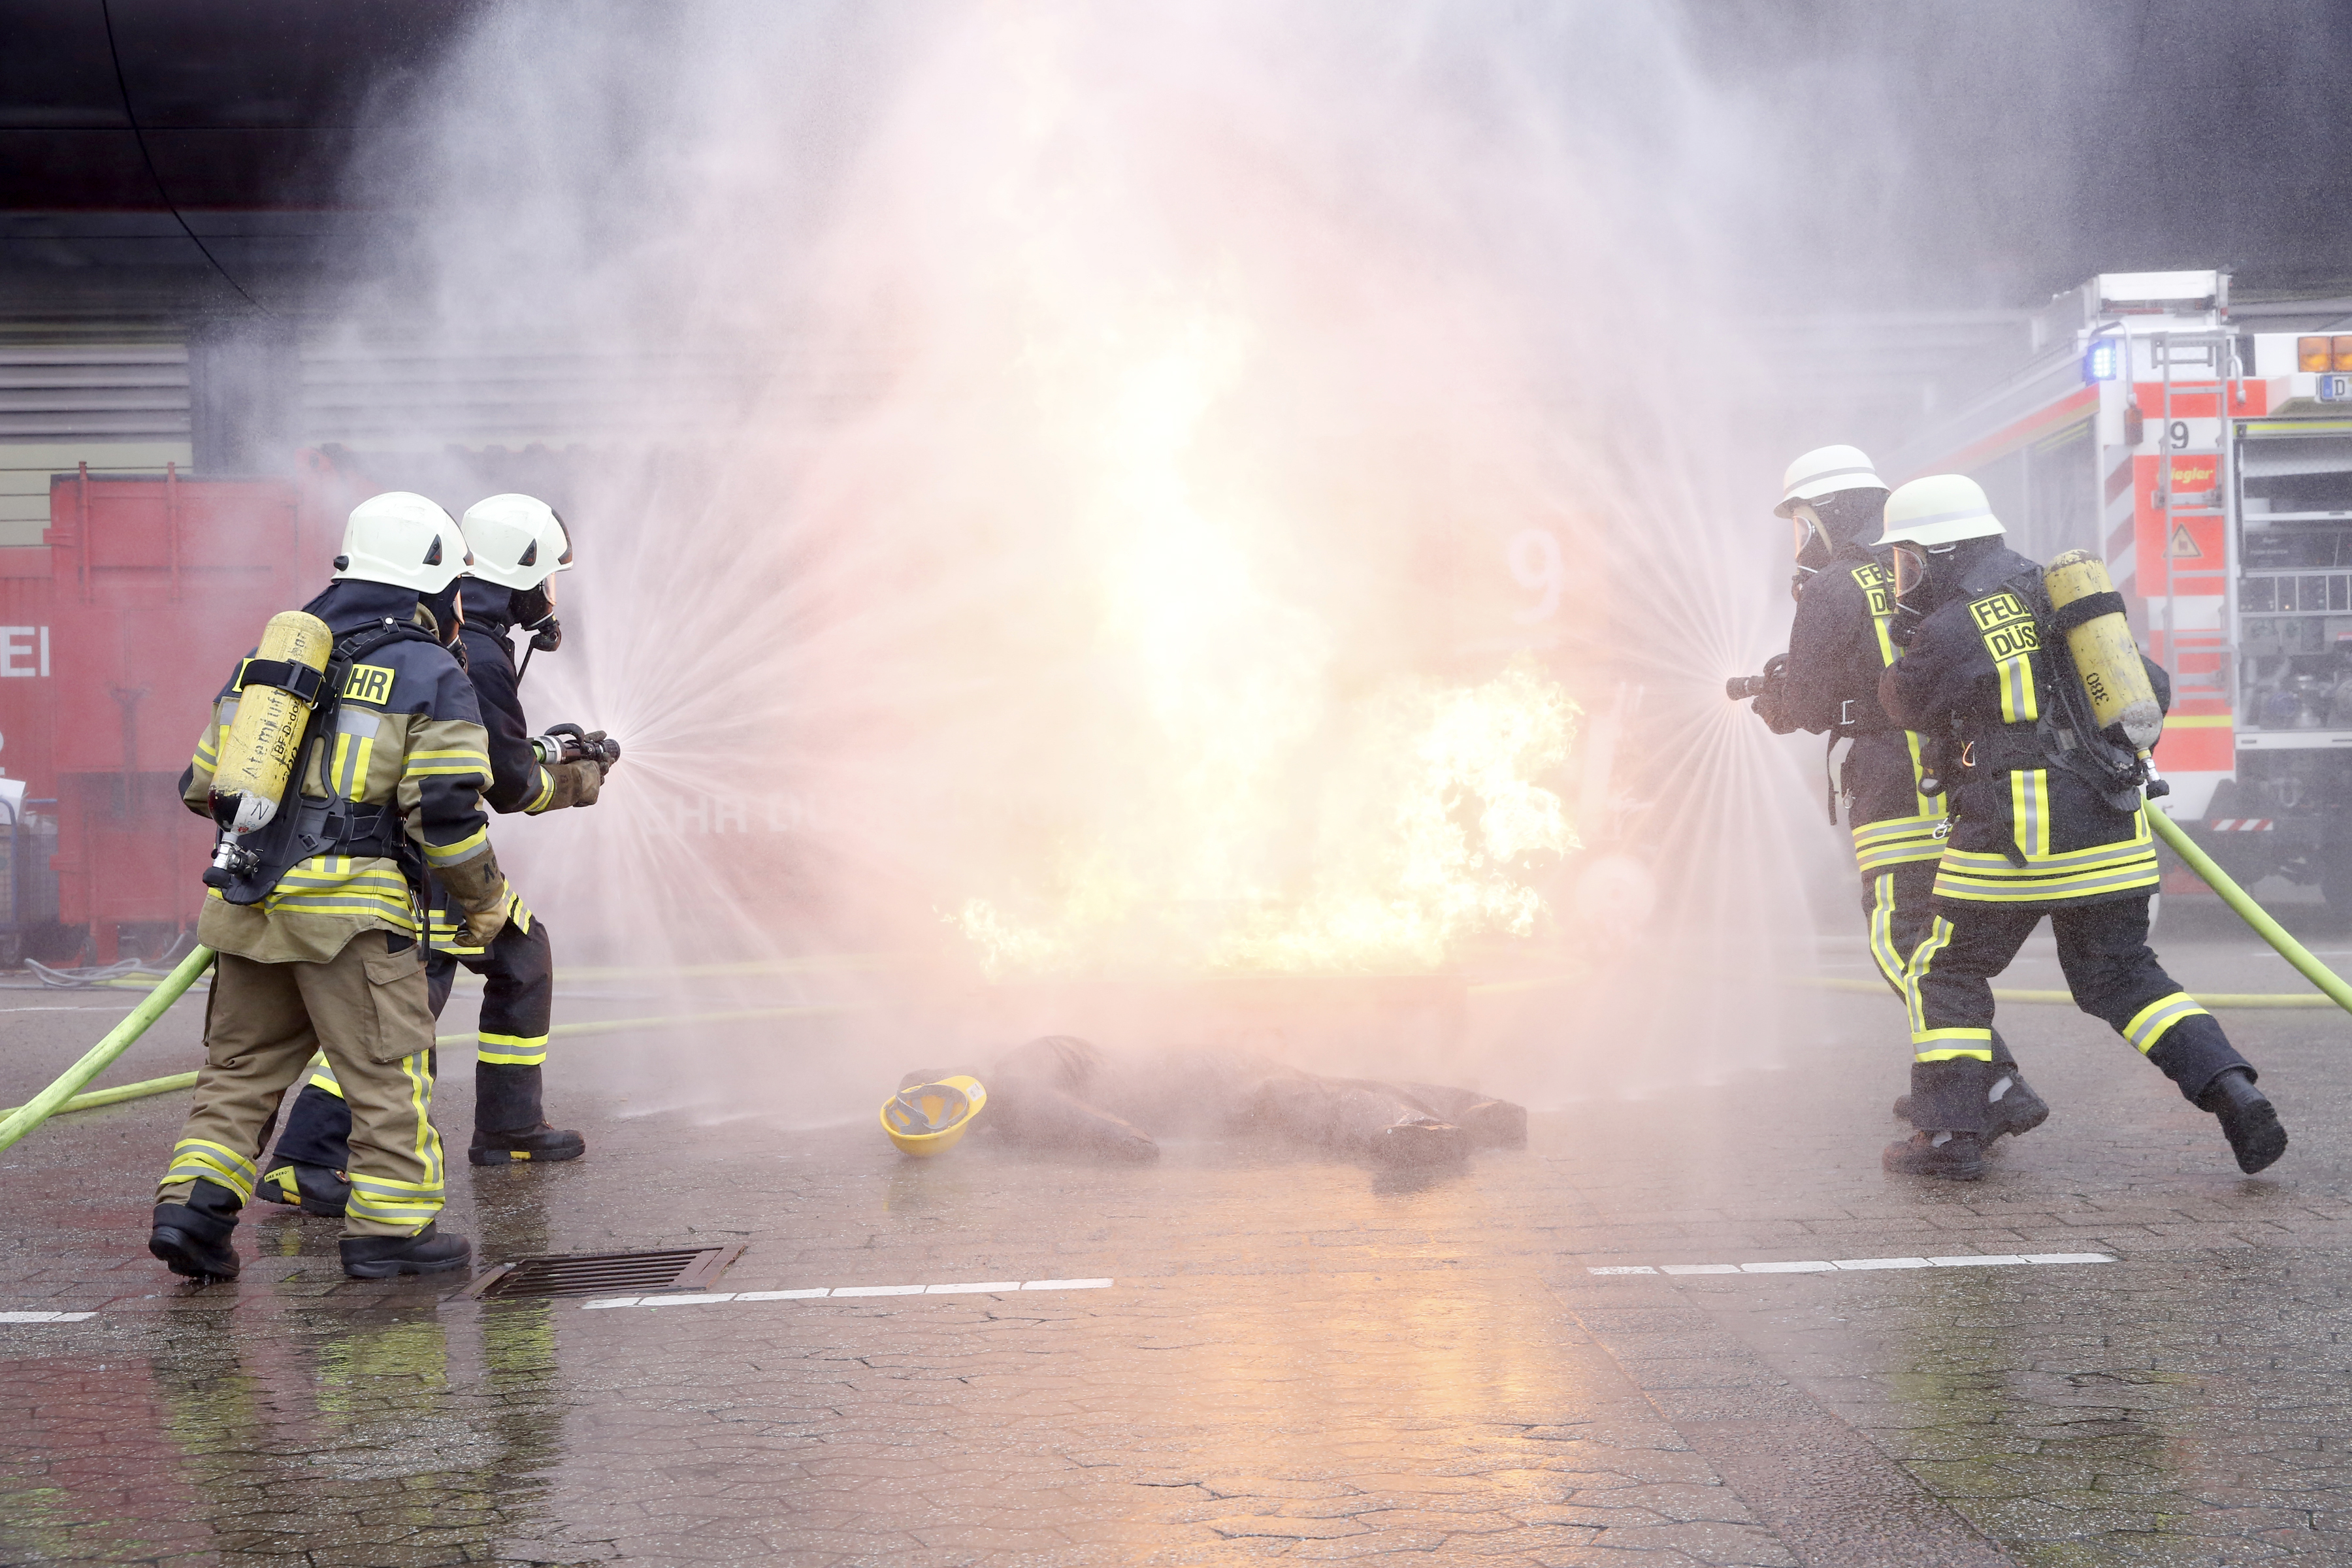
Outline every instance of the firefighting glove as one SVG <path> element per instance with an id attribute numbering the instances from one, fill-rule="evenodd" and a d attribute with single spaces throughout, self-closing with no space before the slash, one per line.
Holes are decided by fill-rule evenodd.
<path id="1" fill-rule="evenodd" d="M 590 754 L 590 760 L 595 762 L 601 776 L 608 774 L 618 759 L 619 747 L 616 743 L 607 748 L 608 732 L 598 730 L 585 732 L 583 740 Z"/>
<path id="2" fill-rule="evenodd" d="M 553 786 L 545 805 L 536 809 L 541 813 L 578 805 L 594 805 L 601 788 L 603 773 L 596 763 L 585 759 L 555 763 L 547 768 Z"/>
<path id="3" fill-rule="evenodd" d="M 1751 710 L 1777 734 L 1791 734 L 1798 727 L 1797 721 L 1785 710 L 1790 693 L 1788 672 L 1790 657 L 1782 652 L 1767 661 L 1763 668 L 1764 690 L 1751 702 Z"/>
<path id="4" fill-rule="evenodd" d="M 433 872 L 465 914 L 464 928 L 468 944 L 487 948 L 507 923 L 508 884 L 497 863 L 494 850 L 486 849 L 483 853 L 456 865 L 436 867 Z"/>

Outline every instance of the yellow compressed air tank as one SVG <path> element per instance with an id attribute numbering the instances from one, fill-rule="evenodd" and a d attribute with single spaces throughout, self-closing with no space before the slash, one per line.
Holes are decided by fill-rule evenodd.
<path id="1" fill-rule="evenodd" d="M 294 771 L 312 706 L 292 692 L 273 685 L 249 684 L 243 689 L 227 736 L 221 747 L 211 788 L 215 816 L 231 837 L 250 833 L 272 821 Z M 279 661 L 324 673 L 332 647 L 332 634 L 323 621 L 304 612 L 289 611 L 271 616 L 254 661 Z"/>
<path id="2" fill-rule="evenodd" d="M 2144 753 L 2153 747 L 2162 731 L 2163 713 L 2149 681 L 2143 660 L 2104 562 L 2090 552 L 2076 550 L 2054 557 L 2045 571 L 2045 585 L 2062 625 L 2070 618 L 2064 613 L 2070 605 L 2104 595 L 2112 607 L 2090 616 L 2065 632 L 2069 651 L 2092 706 L 2095 721 L 2101 730 L 2117 725 L 2133 750 Z"/>

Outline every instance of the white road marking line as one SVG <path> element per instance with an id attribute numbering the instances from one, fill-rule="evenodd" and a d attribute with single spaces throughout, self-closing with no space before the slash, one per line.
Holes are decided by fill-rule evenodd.
<path id="1" fill-rule="evenodd" d="M 2088 1253 L 2052 1253 L 2023 1255 L 1976 1255 L 1790 1261 L 1768 1261 L 1739 1264 L 1685 1264 L 1588 1267 L 1588 1273 L 1603 1276 L 1765 1274 L 2030 1265 L 2105 1264 L 2117 1261 L 2110 1255 Z"/>
<path id="2" fill-rule="evenodd" d="M 1112 1279 L 1087 1279 L 920 1285 L 839 1287 L 730 1293 L 701 1293 L 598 1299 L 582 1302 L 582 1310 L 604 1310 L 631 1307 L 662 1307 L 718 1303 L 939 1294 L 1010 1293 L 1014 1291 L 1109 1289 L 1116 1283 Z M 8 1314 L 0 1314 L 0 1321 L 12 1321 Z"/>
<path id="3" fill-rule="evenodd" d="M 0 1310 L 0 1323 L 38 1323 L 83 1321 L 98 1315 L 94 1311 L 72 1312 L 47 1310 Z"/>

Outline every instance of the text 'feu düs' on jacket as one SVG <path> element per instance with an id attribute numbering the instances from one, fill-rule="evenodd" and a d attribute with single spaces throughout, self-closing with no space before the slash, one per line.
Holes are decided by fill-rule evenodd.
<path id="1" fill-rule="evenodd" d="M 2142 808 L 2113 805 L 2100 783 L 2063 767 L 2054 731 L 2066 711 L 2057 681 L 2074 679 L 2061 646 L 2044 647 L 2041 627 L 2049 611 L 2039 565 L 2006 547 L 1994 547 L 1969 563 L 1952 595 L 1922 620 L 1908 647 L 1887 669 L 1880 686 L 1884 708 L 1897 721 L 1937 740 L 1945 752 L 1942 773 L 1956 817 L 1936 885 L 1937 899 L 2054 910 L 2147 894 L 2160 879 L 2153 842 Z M 2169 709 L 2170 683 L 2161 668 L 2145 660 L 2159 703 Z"/>
<path id="2" fill-rule="evenodd" d="M 1807 581 L 1798 597 L 1779 716 L 1786 725 L 1854 741 L 1841 772 L 1859 868 L 1866 879 L 1909 861 L 1933 861 L 1943 852 L 1948 805 L 1942 797 L 1920 791 L 1924 762 L 1919 741 L 1887 716 L 1879 700 L 1880 677 L 1900 652 L 1890 637 L 1895 596 L 1885 570 L 1863 543 L 1850 541 L 1835 549 L 1826 565 Z"/>

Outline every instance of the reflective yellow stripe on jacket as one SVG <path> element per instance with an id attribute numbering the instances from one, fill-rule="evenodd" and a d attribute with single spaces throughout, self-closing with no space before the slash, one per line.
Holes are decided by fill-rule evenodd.
<path id="1" fill-rule="evenodd" d="M 1940 810 L 1935 814 L 1887 819 L 1863 825 L 1852 830 L 1857 867 L 1864 876 L 1872 876 L 1899 864 L 1937 859 L 1943 854 L 1950 820 Z M 1941 797 L 1926 797 L 1939 802 Z"/>
<path id="2" fill-rule="evenodd" d="M 2027 902 L 2072 900 L 2158 886 L 2161 873 L 2143 811 L 2135 816 L 2135 836 L 2120 841 L 2063 853 L 2049 853 L 2049 810 L 2046 776 L 2039 771 L 2011 774 L 2012 809 L 2026 806 L 2017 818 L 2017 837 L 2027 865 L 2018 868 L 2002 854 L 1946 849 L 1934 891 L 1940 898 L 1991 902 Z M 2020 786 L 2021 777 L 2032 779 L 2031 786 Z"/>

